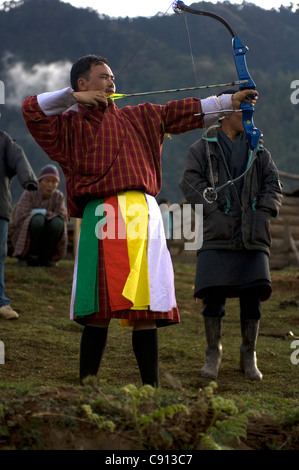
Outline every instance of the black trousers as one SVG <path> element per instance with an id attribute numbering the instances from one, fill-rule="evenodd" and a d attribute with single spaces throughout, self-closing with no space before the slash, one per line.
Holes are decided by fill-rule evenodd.
<path id="1" fill-rule="evenodd" d="M 252 289 L 243 289 L 239 291 L 240 312 L 240 316 L 245 319 L 250 319 L 259 320 L 261 317 L 261 302 L 258 290 Z M 227 297 L 224 288 L 210 288 L 209 290 L 203 299 L 203 316 L 208 317 L 221 317 L 225 316 L 225 306 Z"/>
<path id="2" fill-rule="evenodd" d="M 36 258 L 37 260 L 42 262 L 51 260 L 54 253 L 55 253 L 56 247 L 62 236 L 64 228 L 64 222 L 61 216 L 57 216 L 51 219 L 47 219 L 43 214 L 37 214 L 32 217 L 29 225 L 30 241 L 30 248 L 27 257 Z"/>

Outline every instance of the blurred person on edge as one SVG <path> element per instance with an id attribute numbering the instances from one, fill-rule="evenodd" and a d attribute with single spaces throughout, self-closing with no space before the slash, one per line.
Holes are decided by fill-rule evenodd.
<path id="1" fill-rule="evenodd" d="M 34 193 L 37 189 L 37 181 L 33 170 L 22 148 L 4 131 L 0 131 L 0 319 L 13 319 L 18 318 L 19 314 L 11 308 L 10 300 L 5 294 L 5 275 L 4 266 L 8 251 L 8 228 L 12 210 L 12 200 L 10 186 L 13 177 L 17 176 L 21 186 L 29 192 Z"/>

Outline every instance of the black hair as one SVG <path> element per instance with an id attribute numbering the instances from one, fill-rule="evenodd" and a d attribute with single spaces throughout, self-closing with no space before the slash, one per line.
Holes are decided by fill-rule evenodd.
<path id="1" fill-rule="evenodd" d="M 82 77 L 88 78 L 90 70 L 93 65 L 102 65 L 104 64 L 109 65 L 108 60 L 104 57 L 92 54 L 88 54 L 78 59 L 73 65 L 71 69 L 70 76 L 71 87 L 74 91 L 78 91 L 78 79 Z"/>

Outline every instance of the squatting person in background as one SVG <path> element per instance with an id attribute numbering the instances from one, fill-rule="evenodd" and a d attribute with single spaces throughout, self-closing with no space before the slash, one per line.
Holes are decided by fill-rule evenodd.
<path id="1" fill-rule="evenodd" d="M 67 245 L 67 212 L 63 193 L 57 187 L 60 181 L 58 169 L 53 165 L 46 165 L 41 171 L 38 180 L 38 189 L 34 194 L 26 191 L 22 194 L 17 204 L 13 207 L 12 221 L 9 227 L 9 232 L 11 241 L 14 248 L 13 256 L 20 258 L 17 264 L 20 266 L 56 266 L 58 261 L 66 255 Z"/>

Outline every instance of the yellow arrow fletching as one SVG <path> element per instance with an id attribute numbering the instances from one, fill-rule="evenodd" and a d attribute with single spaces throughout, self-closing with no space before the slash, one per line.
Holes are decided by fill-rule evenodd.
<path id="1" fill-rule="evenodd" d="M 109 98 L 114 99 L 118 99 L 125 98 L 126 96 L 126 94 L 111 94 L 109 97 Z"/>

